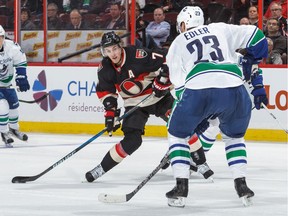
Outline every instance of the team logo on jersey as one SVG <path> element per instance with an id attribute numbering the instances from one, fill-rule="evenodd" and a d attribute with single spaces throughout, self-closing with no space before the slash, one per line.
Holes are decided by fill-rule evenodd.
<path id="1" fill-rule="evenodd" d="M 0 69 L 0 78 L 5 77 L 8 73 L 8 69 L 7 71 L 8 66 L 4 64 L 3 65 L 2 69 Z"/>
<path id="2" fill-rule="evenodd" d="M 57 106 L 62 97 L 63 91 L 58 89 L 52 90 L 48 92 L 46 90 L 47 87 L 46 76 L 45 70 L 42 70 L 38 75 L 36 80 L 34 81 L 32 89 L 35 93 L 33 94 L 33 98 L 36 100 L 45 95 L 48 93 L 48 96 L 42 100 L 38 102 L 39 105 L 42 110 L 46 111 L 46 112 L 50 110 L 50 111 L 54 110 Z"/>
<path id="3" fill-rule="evenodd" d="M 143 86 L 141 82 L 139 81 L 137 81 L 133 79 L 126 79 L 128 80 L 124 80 L 120 85 L 121 86 L 119 86 L 122 92 L 129 96 L 134 96 L 140 94 L 143 90 Z"/>
<path id="4" fill-rule="evenodd" d="M 140 59 L 138 58 L 144 58 L 148 55 L 146 51 L 142 49 L 137 49 L 136 52 L 136 58 Z"/>

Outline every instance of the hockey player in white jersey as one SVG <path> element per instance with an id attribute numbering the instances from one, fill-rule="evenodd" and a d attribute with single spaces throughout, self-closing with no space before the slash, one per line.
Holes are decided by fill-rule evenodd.
<path id="1" fill-rule="evenodd" d="M 244 138 L 250 119 L 252 103 L 243 83 L 242 75 L 251 83 L 254 89 L 251 93 L 254 97 L 254 103 L 257 108 L 261 107 L 261 103 L 268 104 L 262 76 L 258 71 L 258 63 L 267 56 L 268 50 L 267 41 L 262 31 L 256 27 L 251 25 L 240 26 L 221 23 L 215 23 L 204 25 L 203 11 L 198 7 L 187 7 L 182 9 L 177 18 L 177 26 L 180 33 L 172 43 L 168 51 L 167 60 L 171 81 L 174 85 L 178 101 L 173 108 L 168 124 L 169 153 L 176 185 L 172 190 L 166 193 L 169 206 L 184 207 L 186 198 L 188 194 L 188 186 L 190 159 L 188 139 L 199 123 L 211 116 L 218 117 L 220 130 L 227 149 L 230 149 L 232 154 L 239 154 L 235 164 L 231 164 L 236 192 L 240 198 L 249 198 L 255 195 L 246 185 L 246 173 L 247 159 Z M 243 58 L 243 73 L 237 65 L 237 56 L 234 51 L 239 48 L 245 48 L 247 53 Z"/>
<path id="2" fill-rule="evenodd" d="M 14 76 L 14 67 L 16 70 L 16 75 L 15 80 L 16 84 L 21 92 L 29 90 L 30 88 L 26 73 L 27 62 L 25 53 L 22 51 L 20 46 L 16 43 L 8 39 L 5 39 L 5 31 L 0 24 L 0 129 L 1 137 L 7 147 L 9 148 L 13 147 L 12 143 L 14 142 L 13 137 L 12 139 L 11 134 L 19 139 L 24 141 L 28 140 L 28 136 L 25 134 L 19 131 L 19 127 L 18 120 L 19 115 L 18 111 L 19 103 L 15 88 L 12 88 L 12 83 Z"/>

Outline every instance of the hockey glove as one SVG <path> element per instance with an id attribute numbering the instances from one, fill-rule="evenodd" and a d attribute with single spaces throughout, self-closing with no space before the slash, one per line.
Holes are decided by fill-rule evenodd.
<path id="1" fill-rule="evenodd" d="M 255 59 L 251 56 L 249 55 L 245 55 L 242 60 L 242 65 L 243 73 L 245 81 L 250 81 L 251 76 L 254 72 L 258 70 L 258 64 L 260 63 L 261 59 L 259 60 L 260 59 Z"/>
<path id="2" fill-rule="evenodd" d="M 25 91 L 25 92 L 30 89 L 30 86 L 26 75 L 23 75 L 17 74 L 15 79 L 16 85 L 20 88 L 18 89 L 22 92 Z"/>
<path id="3" fill-rule="evenodd" d="M 252 85 L 254 88 L 251 93 L 254 97 L 254 103 L 255 107 L 257 110 L 261 109 L 261 103 L 265 104 L 266 105 L 268 104 L 268 100 L 265 89 L 264 88 L 263 83 L 263 79 L 262 75 L 257 72 L 251 76 L 251 81 Z"/>
<path id="4" fill-rule="evenodd" d="M 117 121 L 118 118 L 120 114 L 120 109 L 115 110 L 117 111 L 111 110 L 106 110 L 104 114 L 105 120 L 105 126 L 107 129 L 107 133 L 108 131 L 109 136 L 112 136 L 112 131 L 114 132 L 119 129 L 121 125 L 119 121 Z"/>
<path id="5" fill-rule="evenodd" d="M 152 89 L 155 95 L 155 96 L 159 98 L 164 96 L 170 91 L 170 87 L 172 84 L 169 79 L 170 78 L 163 77 L 159 77 L 159 76 L 155 78 L 154 81 L 152 85 Z"/>

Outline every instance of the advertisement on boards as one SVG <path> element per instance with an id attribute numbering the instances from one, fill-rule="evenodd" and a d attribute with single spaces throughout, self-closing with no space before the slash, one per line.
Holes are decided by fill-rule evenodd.
<path id="1" fill-rule="evenodd" d="M 91 123 L 95 124 L 104 122 L 104 108 L 97 97 L 96 93 L 97 75 L 97 67 L 62 67 L 48 66 L 42 67 L 36 66 L 28 67 L 28 76 L 31 87 L 31 90 L 27 92 L 18 92 L 19 99 L 28 101 L 35 100 L 49 93 L 49 95 L 38 103 L 29 104 L 25 103 L 20 103 L 21 121 L 42 122 L 54 122 Z M 283 68 L 263 68 L 263 72 L 265 87 L 269 100 L 268 108 L 270 112 L 274 114 L 282 125 L 287 126 L 287 96 L 287 89 L 288 72 Z M 258 110 L 252 109 L 252 116 L 249 128 L 262 129 L 280 129 L 276 122 L 265 109 Z M 162 119 L 153 116 L 149 118 L 148 125 L 165 125 Z M 118 99 L 118 107 L 121 108 L 121 115 L 124 111 L 122 99 Z"/>

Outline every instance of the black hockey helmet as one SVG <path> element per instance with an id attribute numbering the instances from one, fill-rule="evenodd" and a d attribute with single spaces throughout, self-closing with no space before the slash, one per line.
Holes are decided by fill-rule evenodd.
<path id="1" fill-rule="evenodd" d="M 101 41 L 101 47 L 103 48 L 114 45 L 119 44 L 121 43 L 121 39 L 120 36 L 118 36 L 113 30 L 112 32 L 108 32 L 103 35 Z"/>

